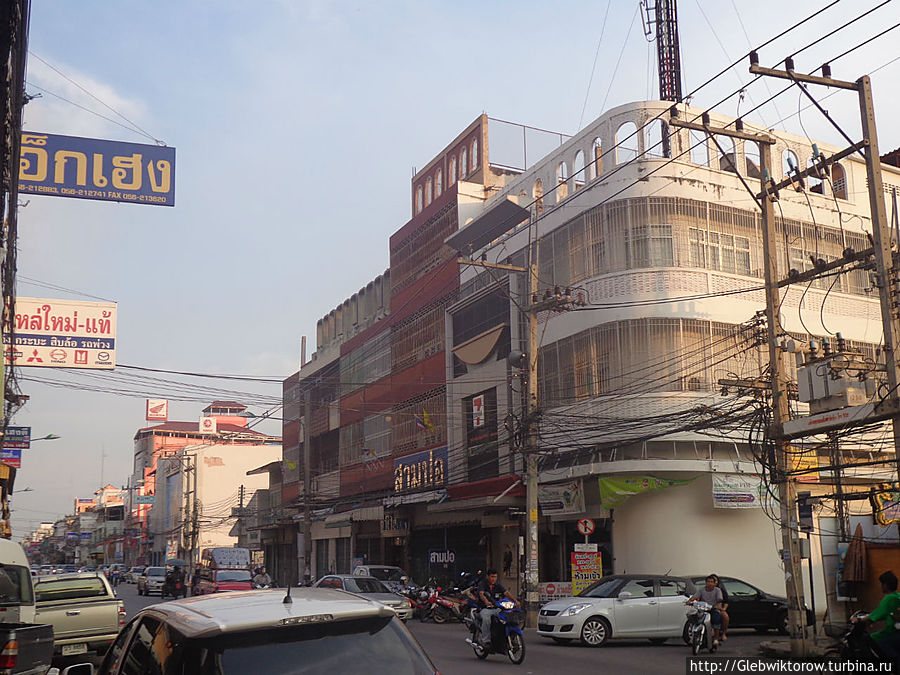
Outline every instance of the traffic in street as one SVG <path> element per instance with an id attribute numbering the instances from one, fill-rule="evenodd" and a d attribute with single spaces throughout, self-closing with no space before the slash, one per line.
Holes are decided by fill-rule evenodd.
<path id="1" fill-rule="evenodd" d="M 470 675 L 514 673 L 518 675 L 564 672 L 594 672 L 600 670 L 608 672 L 634 672 L 667 674 L 684 673 L 685 659 L 691 655 L 690 648 L 678 639 L 671 639 L 660 645 L 650 644 L 647 640 L 611 641 L 603 647 L 594 649 L 573 645 L 563 645 L 537 636 L 533 629 L 525 629 L 527 657 L 521 665 L 513 665 L 502 655 L 492 655 L 483 661 L 477 659 L 466 639 L 468 634 L 462 623 L 435 624 L 431 622 L 423 623 L 416 619 L 407 622 L 407 627 L 443 675 Z M 729 640 L 720 646 L 716 656 L 758 656 L 760 643 L 777 637 L 773 632 L 762 636 L 753 631 L 740 630 L 729 636 Z M 116 588 L 118 596 L 124 601 L 129 621 L 140 609 L 160 602 L 159 596 L 138 596 L 135 585 L 123 583 Z"/>

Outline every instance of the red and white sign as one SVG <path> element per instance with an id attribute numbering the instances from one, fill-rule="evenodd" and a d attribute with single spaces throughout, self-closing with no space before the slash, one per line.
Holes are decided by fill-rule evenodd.
<path id="1" fill-rule="evenodd" d="M 217 433 L 217 419 L 214 417 L 201 417 L 199 423 L 199 429 L 200 433 L 206 433 L 213 434 Z"/>
<path id="2" fill-rule="evenodd" d="M 543 582 L 538 584 L 540 602 L 547 602 L 558 599 L 572 596 L 572 582 L 557 581 L 559 582 Z"/>
<path id="3" fill-rule="evenodd" d="M 167 421 L 168 415 L 168 401 L 164 399 L 147 399 L 146 404 L 146 421 Z"/>
<path id="4" fill-rule="evenodd" d="M 585 536 L 589 535 L 593 533 L 595 529 L 595 524 L 593 520 L 589 518 L 582 518 L 577 522 L 577 526 L 578 532 Z"/>
<path id="5" fill-rule="evenodd" d="M 472 402 L 472 409 L 473 411 L 472 416 L 473 422 L 472 424 L 473 428 L 479 428 L 485 426 L 484 403 L 484 394 L 473 397 Z"/>

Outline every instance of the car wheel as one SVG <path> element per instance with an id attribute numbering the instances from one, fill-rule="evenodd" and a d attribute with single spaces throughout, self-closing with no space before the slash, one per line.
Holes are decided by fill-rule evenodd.
<path id="1" fill-rule="evenodd" d="M 654 645 L 661 645 L 666 643 L 667 639 L 668 638 L 649 638 L 650 643 Z"/>
<path id="2" fill-rule="evenodd" d="M 559 644 L 568 644 L 573 640 L 570 638 L 551 637 L 553 641 Z"/>
<path id="3" fill-rule="evenodd" d="M 701 650 L 705 645 L 706 641 L 706 630 L 705 626 L 702 626 L 692 634 L 692 640 L 691 644 L 692 652 L 694 656 L 698 655 Z"/>
<path id="4" fill-rule="evenodd" d="M 609 637 L 610 631 L 610 626 L 607 620 L 601 617 L 591 617 L 584 621 L 580 634 L 580 637 L 583 644 L 589 647 L 599 647 L 605 644 Z"/>
<path id="5" fill-rule="evenodd" d="M 776 623 L 775 627 L 779 634 L 783 635 L 787 635 L 789 633 L 788 626 L 788 612 L 785 610 L 781 610 L 776 616 Z"/>

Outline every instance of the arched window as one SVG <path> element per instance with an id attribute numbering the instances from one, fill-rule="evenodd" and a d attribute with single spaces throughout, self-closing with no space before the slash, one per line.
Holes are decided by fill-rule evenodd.
<path id="1" fill-rule="evenodd" d="M 416 214 L 420 213 L 423 209 L 423 190 L 420 185 L 416 190 Z"/>
<path id="2" fill-rule="evenodd" d="M 573 173 L 575 190 L 576 190 L 584 186 L 586 180 L 584 154 L 582 150 L 577 151 L 575 156 Z"/>
<path id="3" fill-rule="evenodd" d="M 645 147 L 646 151 L 645 156 L 649 158 L 666 158 L 671 156 L 668 134 L 668 126 L 660 119 L 652 121 L 646 128 Z"/>
<path id="4" fill-rule="evenodd" d="M 591 180 L 595 179 L 601 175 L 603 168 L 602 155 L 603 155 L 601 142 L 600 138 L 595 138 L 592 144 Z"/>
<path id="5" fill-rule="evenodd" d="M 543 212 L 543 198 L 544 192 L 541 179 L 539 178 L 534 182 L 532 195 L 535 203 L 536 212 L 539 214 Z"/>
<path id="6" fill-rule="evenodd" d="M 467 148 L 463 147 L 461 151 L 460 157 L 459 174 L 460 179 L 465 178 L 468 174 L 468 159 Z"/>
<path id="7" fill-rule="evenodd" d="M 799 161 L 796 153 L 789 149 L 785 149 L 782 154 L 782 174 L 786 179 L 789 175 L 793 175 L 794 171 L 799 169 Z"/>
<path id="8" fill-rule="evenodd" d="M 432 180 L 430 177 L 426 180 L 425 189 L 425 204 L 426 206 L 431 204 L 433 196 L 433 187 Z"/>
<path id="9" fill-rule="evenodd" d="M 841 164 L 836 163 L 831 166 L 832 172 L 832 181 L 833 193 L 836 198 L 844 199 L 848 199 L 848 189 L 845 169 Z"/>
<path id="10" fill-rule="evenodd" d="M 471 146 L 471 165 L 472 171 L 477 170 L 479 164 L 478 149 L 478 138 L 473 139 Z"/>
<path id="11" fill-rule="evenodd" d="M 691 130 L 689 138 L 690 142 L 690 152 L 691 162 L 703 166 L 709 166 L 709 145 L 705 132 Z"/>
<path id="12" fill-rule="evenodd" d="M 455 156 L 450 158 L 449 178 L 448 187 L 453 185 L 457 179 L 457 160 Z"/>
<path id="13" fill-rule="evenodd" d="M 443 177 L 442 170 L 438 169 L 436 173 L 435 184 L 435 196 L 438 197 L 442 194 L 443 190 Z"/>
<path id="14" fill-rule="evenodd" d="M 616 132 L 615 140 L 616 146 L 616 163 L 621 164 L 637 159 L 638 145 L 637 128 L 634 122 L 625 122 L 620 126 Z"/>
<path id="15" fill-rule="evenodd" d="M 744 141 L 744 150 L 746 170 L 747 177 L 757 179 L 761 179 L 759 145 L 753 141 Z"/>
<path id="16" fill-rule="evenodd" d="M 568 196 L 568 180 L 569 176 L 568 171 L 568 167 L 564 161 L 559 163 L 556 171 L 557 187 L 557 203 Z"/>
<path id="17" fill-rule="evenodd" d="M 723 149 L 725 154 L 719 156 L 719 170 L 738 173 L 737 168 L 736 152 L 734 140 L 732 138 L 723 136 L 717 136 L 718 145 Z"/>

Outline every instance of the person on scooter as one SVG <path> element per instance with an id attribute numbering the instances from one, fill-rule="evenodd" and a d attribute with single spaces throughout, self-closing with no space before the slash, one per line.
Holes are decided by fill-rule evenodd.
<path id="1" fill-rule="evenodd" d="M 496 569 L 488 569 L 484 579 L 479 584 L 477 588 L 477 595 L 481 605 L 480 615 L 481 619 L 481 643 L 486 646 L 491 643 L 491 625 L 492 617 L 498 614 L 501 610 L 495 606 L 499 600 L 505 597 L 515 602 L 513 597 L 498 581 L 498 573 Z"/>
<path id="2" fill-rule="evenodd" d="M 727 631 L 730 621 L 730 617 L 727 611 L 729 603 L 729 600 L 727 592 L 722 586 L 718 575 L 712 574 L 715 579 L 716 585 L 722 592 L 723 598 L 722 607 L 719 611 L 721 618 L 721 629 L 720 638 L 723 642 L 727 640 Z"/>
<path id="3" fill-rule="evenodd" d="M 705 588 L 698 590 L 685 604 L 698 600 L 711 605 L 713 609 L 710 612 L 710 620 L 713 631 L 713 640 L 712 644 L 714 648 L 718 646 L 719 642 L 719 635 L 721 630 L 722 624 L 721 610 L 724 603 L 724 598 L 722 589 L 716 585 L 717 577 L 711 574 L 705 580 Z"/>
<path id="4" fill-rule="evenodd" d="M 900 662 L 900 633 L 895 625 L 900 622 L 900 593 L 898 593 L 898 577 L 891 571 L 885 571 L 879 578 L 884 596 L 876 609 L 867 615 L 857 619 L 865 622 L 884 621 L 885 627 L 881 630 L 871 634 L 871 638 L 875 641 L 880 652 L 889 660 L 895 662 Z"/>

